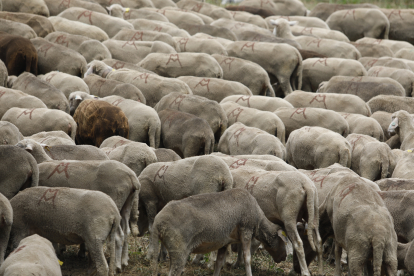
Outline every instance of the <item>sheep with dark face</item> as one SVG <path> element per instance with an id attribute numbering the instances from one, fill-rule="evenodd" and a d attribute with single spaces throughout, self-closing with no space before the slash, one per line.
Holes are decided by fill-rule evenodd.
<path id="1" fill-rule="evenodd" d="M 232 189 L 227 191 L 192 196 L 183 200 L 173 201 L 166 205 L 155 218 L 151 234 L 149 256 L 151 261 L 152 275 L 157 275 L 157 263 L 159 243 L 159 238 L 169 253 L 170 259 L 170 275 L 181 275 L 188 257 L 189 253 L 206 253 L 217 250 L 218 252 L 214 275 L 218 275 L 225 260 L 228 244 L 242 242 L 246 271 L 246 275 L 252 276 L 250 264 L 251 260 L 250 248 L 252 237 L 261 241 L 265 248 L 271 255 L 275 261 L 280 261 L 281 252 L 285 253 L 283 240 L 287 241 L 280 226 L 272 223 L 267 219 L 254 198 L 248 191 L 241 189 Z M 215 214 L 214 217 L 207 214 Z"/>

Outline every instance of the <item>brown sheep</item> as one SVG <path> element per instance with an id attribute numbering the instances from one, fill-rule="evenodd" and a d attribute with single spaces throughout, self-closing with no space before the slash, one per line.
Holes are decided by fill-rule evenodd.
<path id="1" fill-rule="evenodd" d="M 2 32 L 0 32 L 0 60 L 2 60 L 6 66 L 9 76 L 13 75 L 17 76 L 24 72 L 30 72 L 37 76 L 37 71 L 38 57 L 37 52 L 31 41 L 28 39 L 17 35 L 13 35 Z"/>
<path id="2" fill-rule="evenodd" d="M 99 147 L 105 139 L 111 136 L 118 135 L 127 138 L 129 137 L 129 127 L 127 118 L 120 108 L 103 101 L 97 100 L 85 100 L 77 108 L 73 117 L 78 126 L 75 140 L 77 144 L 90 144 Z"/>

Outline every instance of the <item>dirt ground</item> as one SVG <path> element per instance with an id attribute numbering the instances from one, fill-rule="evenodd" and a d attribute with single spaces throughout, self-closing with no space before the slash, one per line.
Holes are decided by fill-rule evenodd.
<path id="1" fill-rule="evenodd" d="M 145 259 L 148 243 L 148 235 L 141 238 L 136 238 L 130 237 L 129 244 L 129 265 L 125 268 L 123 272 L 117 275 L 127 276 L 138 275 L 150 275 L 149 261 Z M 287 260 L 279 264 L 275 264 L 270 255 L 264 250 L 259 249 L 252 257 L 252 271 L 254 276 L 288 275 L 292 268 L 292 258 L 290 255 Z M 58 258 L 63 262 L 62 269 L 63 276 L 87 276 L 93 271 L 89 269 L 89 262 L 87 258 L 82 259 L 77 257 L 78 246 L 69 246 L 66 251 Z M 183 276 L 201 276 L 213 274 L 213 269 L 207 268 L 208 256 L 205 257 L 202 265 L 193 265 L 188 261 L 184 271 Z M 237 269 L 232 269 L 229 263 L 221 272 L 221 276 L 227 276 L 246 275 L 244 267 Z M 160 264 L 159 275 L 163 276 L 168 275 L 169 267 L 169 261 Z M 334 264 L 328 264 L 324 261 L 324 275 L 334 275 Z M 317 275 L 317 263 L 313 262 L 310 266 L 310 270 L 313 275 Z M 233 254 L 229 259 L 235 262 L 237 254 Z M 346 275 L 347 266 L 342 267 L 343 275 Z M 194 255 L 189 256 L 193 257 Z"/>

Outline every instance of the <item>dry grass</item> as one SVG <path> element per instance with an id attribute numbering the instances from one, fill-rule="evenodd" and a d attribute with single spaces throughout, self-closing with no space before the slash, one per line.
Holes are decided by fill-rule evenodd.
<path id="1" fill-rule="evenodd" d="M 148 240 L 148 236 L 134 239 L 130 236 L 129 245 L 129 266 L 125 268 L 123 272 L 116 275 L 129 276 L 136 275 L 145 276 L 151 274 L 149 261 L 145 257 L 147 252 Z M 292 270 L 292 256 L 288 257 L 288 260 L 278 264 L 274 263 L 270 255 L 264 250 L 259 250 L 252 257 L 252 271 L 254 276 L 286 275 Z M 66 251 L 59 259 L 63 261 L 62 270 L 63 276 L 85 276 L 89 275 L 89 263 L 87 259 L 81 259 L 77 257 L 78 246 L 69 246 Z M 197 276 L 212 275 L 214 270 L 207 267 L 208 257 L 206 254 L 202 265 L 192 265 L 190 259 L 188 261 L 184 271 L 183 276 Z M 221 276 L 234 276 L 245 275 L 244 267 L 237 269 L 232 269 L 229 263 L 221 272 Z M 169 262 L 159 263 L 159 275 L 163 276 L 168 275 L 169 267 Z M 325 275 L 333 275 L 335 265 L 324 263 L 324 271 Z M 310 269 L 313 275 L 317 274 L 317 265 L 315 262 L 311 264 Z M 234 253 L 229 259 L 234 263 L 236 259 L 236 255 Z M 346 275 L 346 267 L 343 267 L 343 275 Z"/>

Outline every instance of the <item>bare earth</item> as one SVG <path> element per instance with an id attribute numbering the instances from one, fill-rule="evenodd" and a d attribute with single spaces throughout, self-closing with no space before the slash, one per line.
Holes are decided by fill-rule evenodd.
<path id="1" fill-rule="evenodd" d="M 127 276 L 138 275 L 150 275 L 149 261 L 145 259 L 148 243 L 148 235 L 140 238 L 129 237 L 129 265 L 125 268 L 123 272 L 117 275 Z M 292 268 L 292 258 L 290 255 L 287 261 L 277 264 L 275 264 L 270 255 L 264 250 L 259 250 L 252 257 L 252 271 L 254 276 L 281 275 L 288 275 Z M 63 262 L 62 269 L 62 276 L 88 276 L 92 271 L 89 270 L 89 262 L 87 258 L 83 259 L 77 257 L 78 246 L 69 246 L 66 251 L 58 258 Z M 208 256 L 205 256 L 204 260 L 205 264 L 201 265 L 193 265 L 188 261 L 184 271 L 183 276 L 192 276 L 213 275 L 213 268 L 207 268 Z M 229 264 L 221 272 L 222 276 L 246 275 L 244 268 L 233 269 Z M 160 264 L 159 275 L 163 276 L 168 275 L 169 267 L 169 261 Z M 324 269 L 325 275 L 334 275 L 334 264 L 328 264 L 324 261 Z M 317 265 L 314 261 L 310 266 L 310 270 L 313 275 L 317 275 Z M 230 258 L 234 263 L 237 255 L 233 253 Z M 347 266 L 342 266 L 343 274 L 346 276 Z M 327 255 L 324 256 L 326 261 Z M 191 258 L 195 255 L 190 255 Z"/>

